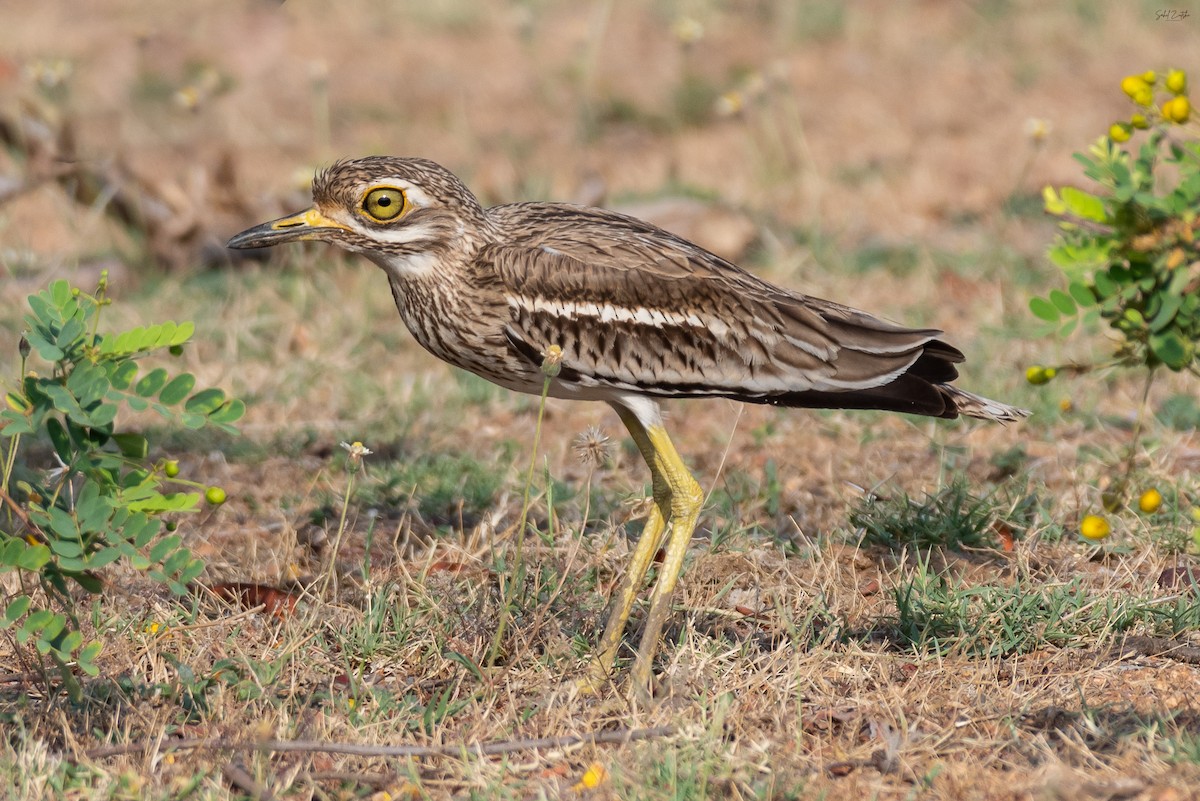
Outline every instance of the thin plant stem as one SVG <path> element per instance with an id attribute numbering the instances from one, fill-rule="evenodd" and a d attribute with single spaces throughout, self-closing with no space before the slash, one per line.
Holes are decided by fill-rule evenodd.
<path id="1" fill-rule="evenodd" d="M 4 468 L 0 489 L 7 491 L 15 464 L 16 455 L 22 435 L 17 434 L 10 439 L 8 452 L 5 459 Z"/>
<path id="2" fill-rule="evenodd" d="M 357 469 L 350 471 L 340 513 L 338 529 L 331 552 L 328 568 L 321 587 L 321 595 L 324 596 L 334 578 L 336 571 L 337 559 L 342 541 L 346 530 L 349 505 L 354 489 L 354 480 Z M 337 586 L 334 582 L 334 589 L 336 594 Z"/>
<path id="3" fill-rule="evenodd" d="M 1121 479 L 1122 491 L 1132 471 L 1133 464 L 1137 451 L 1137 447 L 1144 424 L 1148 398 L 1156 373 L 1155 368 L 1150 368 L 1147 374 L 1141 400 L 1136 417 L 1127 455 L 1123 474 Z"/>
<path id="4" fill-rule="evenodd" d="M 3 474 L 0 478 L 0 489 L 7 493 L 14 468 L 15 461 L 22 435 L 16 434 L 11 437 L 3 469 Z M 27 343 L 23 336 L 22 341 L 23 346 L 20 350 L 20 369 L 18 384 L 23 387 L 26 371 L 27 357 L 26 353 Z M 12 516 L 11 510 L 8 517 L 11 526 Z"/>
<path id="5" fill-rule="evenodd" d="M 581 525 L 579 533 L 580 539 L 584 535 L 589 523 L 592 488 L 592 482 L 595 470 L 595 464 L 593 463 L 588 465 L 587 472 L 585 479 L 585 495 Z"/>
<path id="6" fill-rule="evenodd" d="M 499 579 L 502 586 L 501 592 L 504 602 L 495 634 L 493 638 L 486 663 L 489 668 L 494 667 L 511 614 L 512 596 L 509 594 L 511 587 L 523 585 L 523 543 L 530 505 L 531 493 L 545 409 L 549 390 L 553 376 L 547 374 L 544 380 L 535 428 L 531 459 L 527 474 L 521 511 L 516 532 L 516 550 L 512 583 L 506 582 L 502 573 Z"/>
<path id="7" fill-rule="evenodd" d="M 95 343 L 99 336 L 98 333 L 102 308 L 103 304 L 102 299 L 96 298 L 90 298 L 95 306 L 95 310 L 92 316 L 92 321 L 91 342 Z"/>

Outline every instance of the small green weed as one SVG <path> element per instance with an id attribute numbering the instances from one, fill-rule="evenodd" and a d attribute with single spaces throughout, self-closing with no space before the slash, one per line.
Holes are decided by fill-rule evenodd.
<path id="1" fill-rule="evenodd" d="M 49 798 L 129 798 L 137 796 L 130 787 L 120 785 L 121 780 L 111 774 L 107 774 L 98 766 L 81 764 L 62 755 L 43 740 L 33 735 L 18 721 L 7 735 L 11 740 L 13 748 L 0 755 L 0 797 L 26 799 Z"/>
<path id="2" fill-rule="evenodd" d="M 1175 763 L 1189 763 L 1200 765 L 1200 733 L 1192 732 L 1181 732 L 1177 735 L 1163 742 L 1161 746 L 1166 753 L 1168 760 Z"/>
<path id="3" fill-rule="evenodd" d="M 1051 588 L 1035 588 L 1020 584 L 1009 586 L 984 585 L 972 586 L 956 582 L 943 574 L 931 573 L 925 564 L 892 591 L 897 609 L 894 632 L 899 641 L 916 649 L 947 653 L 953 652 L 976 656 L 1006 656 L 1016 653 L 1026 653 L 1048 645 L 1064 647 L 1086 633 L 1086 626 L 1071 618 L 1091 601 L 1079 583 Z"/>
<path id="4" fill-rule="evenodd" d="M 17 645 L 31 645 L 40 657 L 49 657 L 57 666 L 67 688 L 77 697 L 80 690 L 69 663 L 94 676 L 101 643 L 84 644 L 71 587 L 76 585 L 93 594 L 102 591 L 99 569 L 120 562 L 142 571 L 180 595 L 204 567 L 175 535 L 159 537 L 163 516 L 197 510 L 203 496 L 214 506 L 225 501 L 224 490 L 183 479 L 175 461 L 151 462 L 147 435 L 121 429 L 116 418 L 122 408 L 137 412 L 150 410 L 189 429 L 213 427 L 229 432 L 246 409 L 240 400 L 228 399 L 222 389 L 196 389 L 196 378 L 187 372 L 173 376 L 161 366 L 139 376 L 139 359 L 161 350 L 179 353 L 192 336 L 193 324 L 168 322 L 112 334 L 99 334 L 101 310 L 109 304 L 106 273 L 92 295 L 59 281 L 28 298 L 30 310 L 20 345 L 21 371 L 0 415 L 0 440 L 7 440 L 0 485 L 5 514 L 0 523 L 0 572 L 17 570 L 22 583 L 0 614 L 0 629 L 14 628 Z M 54 465 L 39 464 L 28 444 L 41 438 L 50 441 Z M 41 372 L 26 368 L 34 353 L 49 365 Z"/>
<path id="5" fill-rule="evenodd" d="M 724 785 L 728 777 L 729 769 L 726 758 L 720 749 L 706 749 L 694 741 L 664 745 L 649 764 L 642 765 L 635 776 L 617 777 L 614 785 L 619 797 L 631 799 L 672 799 L 679 801 L 707 799 L 713 797 L 714 783 Z"/>
<path id="6" fill-rule="evenodd" d="M 373 509 L 390 516 L 398 516 L 413 503 L 422 519 L 430 525 L 441 526 L 474 525 L 493 504 L 504 484 L 506 472 L 469 454 L 441 452 L 423 452 L 389 462 L 375 460 L 367 477 L 355 488 L 355 506 Z M 341 499 L 326 498 L 314 513 L 314 519 L 318 522 L 338 519 L 341 509 Z"/>
<path id="7" fill-rule="evenodd" d="M 734 528 L 739 528 L 755 518 L 768 518 L 774 520 L 779 516 L 782 508 L 783 488 L 779 479 L 777 462 L 768 459 L 761 477 L 739 470 L 724 471 L 717 485 L 710 493 L 706 502 L 712 513 L 718 517 L 731 521 Z"/>
<path id="8" fill-rule="evenodd" d="M 1188 394 L 1175 394 L 1163 401 L 1157 411 L 1156 416 L 1160 423 L 1176 431 L 1193 431 L 1200 428 L 1200 405 L 1195 396 Z"/>
<path id="9" fill-rule="evenodd" d="M 688 73 L 682 77 L 679 85 L 675 88 L 672 101 L 675 117 L 682 126 L 700 126 L 707 122 L 712 116 L 715 103 L 720 94 L 720 89 L 712 82 L 696 74 Z"/>
<path id="10" fill-rule="evenodd" d="M 983 547 L 990 544 L 990 530 L 996 506 L 991 497 L 975 497 L 965 481 L 956 481 L 919 502 L 904 494 L 883 498 L 871 495 L 851 512 L 849 519 L 854 529 L 861 531 L 861 544 L 897 549 L 908 546 L 924 549 L 935 547 L 958 549 L 966 547 Z"/>
<path id="11" fill-rule="evenodd" d="M 804 43 L 823 42 L 835 40 L 844 34 L 847 24 L 848 11 L 845 4 L 826 0 L 804 0 L 800 2 L 783 3 L 778 5 L 780 17 L 780 28 L 791 35 L 796 41 Z"/>
<path id="12" fill-rule="evenodd" d="M 1066 338 L 1082 323 L 1090 326 L 1102 320 L 1117 334 L 1112 359 L 1099 365 L 1031 366 L 1025 374 L 1030 384 L 1045 385 L 1061 372 L 1084 373 L 1097 368 L 1128 367 L 1146 370 L 1143 414 L 1152 382 L 1159 368 L 1200 375 L 1197 359 L 1200 336 L 1200 184 L 1200 141 L 1194 124 L 1188 128 L 1191 112 L 1186 73 L 1173 69 L 1162 77 L 1153 71 L 1125 77 L 1120 85 L 1137 109 L 1126 121 L 1117 122 L 1084 154 L 1076 154 L 1086 176 L 1101 186 L 1097 195 L 1070 186 L 1044 189 L 1045 210 L 1059 220 L 1060 234 L 1047 255 L 1063 271 L 1068 286 L 1030 300 L 1031 313 L 1046 323 L 1045 331 Z M 1124 466 L 1106 493 L 1105 506 L 1109 512 L 1123 503 L 1142 425 L 1140 412 Z M 1135 150 L 1125 148 L 1135 134 L 1147 130 L 1146 140 Z"/>
<path id="13" fill-rule="evenodd" d="M 1200 626 L 1200 599 L 1189 593 L 1165 600 L 1109 593 L 1092 593 L 1078 580 L 1054 585 L 1036 584 L 1025 578 L 1008 585 L 971 585 L 930 569 L 927 563 L 922 563 L 892 589 L 897 615 L 889 627 L 894 640 L 918 650 L 978 657 L 1000 657 L 1030 652 L 1047 647 L 1073 647 L 1111 640 L 1115 634 L 1137 629 L 1172 635 Z"/>

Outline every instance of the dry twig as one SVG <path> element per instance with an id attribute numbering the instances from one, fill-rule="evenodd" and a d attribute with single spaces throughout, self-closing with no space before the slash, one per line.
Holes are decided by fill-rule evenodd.
<path id="1" fill-rule="evenodd" d="M 395 745 L 371 745 L 351 743 L 312 741 L 308 740 L 247 742 L 221 738 L 207 739 L 188 739 L 158 743 L 146 741 L 88 749 L 83 755 L 93 759 L 133 753 L 145 753 L 155 750 L 166 752 L 185 750 L 212 750 L 334 753 L 363 756 L 426 757 L 473 755 L 484 756 L 504 754 L 520 751 L 559 748 L 591 744 L 619 744 L 668 736 L 674 733 L 672 725 L 640 729 L 620 729 L 554 737 L 522 739 L 469 744 L 465 743 L 437 746 Z"/>
<path id="2" fill-rule="evenodd" d="M 1138 636 L 1129 636 L 1116 649 L 1122 655 L 1132 652 L 1142 656 L 1159 656 L 1190 664 L 1200 664 L 1200 647 L 1185 645 L 1173 639 L 1164 637 Z"/>
<path id="3" fill-rule="evenodd" d="M 230 783 L 259 801 L 273 801 L 276 797 L 272 791 L 254 779 L 252 775 L 239 763 L 232 762 L 222 767 L 222 774 Z"/>

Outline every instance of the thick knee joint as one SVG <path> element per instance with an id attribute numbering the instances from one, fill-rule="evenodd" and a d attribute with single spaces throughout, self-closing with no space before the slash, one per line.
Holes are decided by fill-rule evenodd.
<path id="1" fill-rule="evenodd" d="M 672 491 L 672 512 L 674 516 L 694 515 L 698 512 L 704 500 L 704 493 L 700 485 L 689 473 Z"/>

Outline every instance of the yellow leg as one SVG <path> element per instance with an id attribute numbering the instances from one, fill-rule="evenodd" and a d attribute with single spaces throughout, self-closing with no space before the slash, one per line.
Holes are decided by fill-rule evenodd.
<path id="1" fill-rule="evenodd" d="M 606 676 L 615 658 L 635 598 L 655 554 L 663 540 L 667 540 L 667 552 L 651 597 L 651 605 L 631 676 L 631 690 L 639 697 L 648 697 L 651 682 L 652 664 L 659 639 L 670 610 L 670 599 L 682 568 L 683 560 L 703 502 L 703 492 L 676 451 L 661 423 L 656 406 L 644 401 L 637 412 L 623 405 L 613 404 L 651 471 L 655 503 L 636 548 L 599 645 L 599 653 L 590 673 L 593 679 Z"/>
<path id="2" fill-rule="evenodd" d="M 589 671 L 589 679 L 593 688 L 597 688 L 608 676 L 618 653 L 625 626 L 638 592 L 666 531 L 664 516 L 657 503 L 652 508 L 645 522 L 644 527 L 617 592 L 604 632 L 597 646 L 597 652 Z"/>

